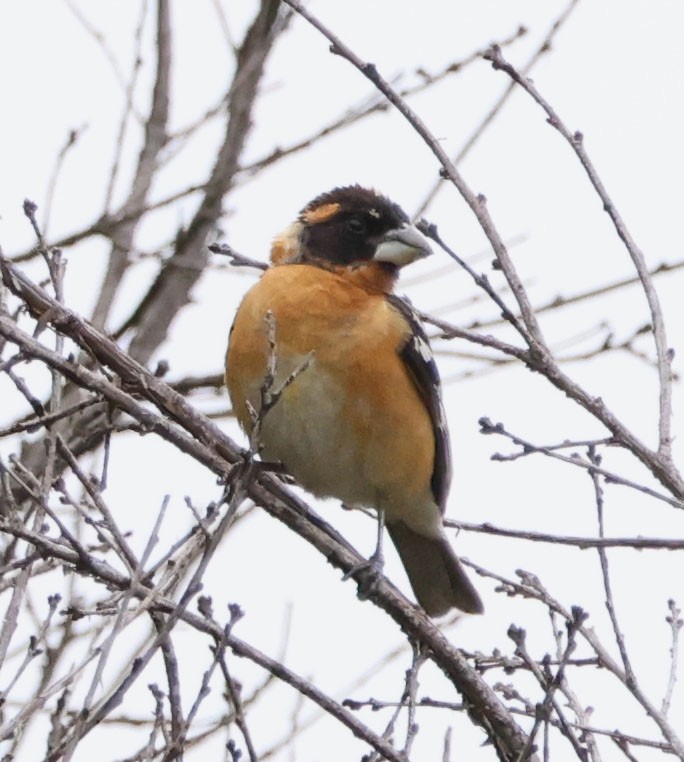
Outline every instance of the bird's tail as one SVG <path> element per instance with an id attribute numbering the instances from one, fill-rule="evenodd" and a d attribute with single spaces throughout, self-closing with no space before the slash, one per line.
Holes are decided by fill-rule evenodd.
<path id="1" fill-rule="evenodd" d="M 387 529 L 401 559 L 418 602 L 430 616 L 440 616 L 454 607 L 468 613 L 482 613 L 484 609 L 482 602 L 475 588 L 468 578 L 463 567 L 451 546 L 445 534 L 435 537 L 429 537 L 418 533 L 401 521 L 387 523 Z"/>

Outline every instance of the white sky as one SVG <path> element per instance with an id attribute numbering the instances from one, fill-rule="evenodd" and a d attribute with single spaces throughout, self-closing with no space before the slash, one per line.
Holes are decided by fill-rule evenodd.
<path id="1" fill-rule="evenodd" d="M 684 5 L 674 0 L 582 0 L 532 75 L 536 84 L 571 129 L 578 129 L 616 206 L 652 267 L 684 258 L 681 242 L 684 113 L 682 107 Z M 26 0 L 0 8 L 0 101 L 3 105 L 0 150 L 0 246 L 11 255 L 32 245 L 32 234 L 20 208 L 26 196 L 42 208 L 56 156 L 71 128 L 87 127 L 64 167 L 51 214 L 50 235 L 56 238 L 88 224 L 100 213 L 122 109 L 122 90 L 105 56 L 62 1 Z M 409 656 L 359 690 L 346 691 L 355 678 L 402 641 L 401 634 L 312 551 L 264 514 L 257 513 L 230 537 L 206 580 L 216 607 L 238 600 L 248 613 L 236 634 L 277 656 L 289 605 L 294 605 L 286 663 L 337 696 L 397 698 Z M 484 194 L 498 229 L 506 239 L 523 238 L 511 251 L 536 304 L 633 275 L 632 265 L 578 162 L 529 97 L 518 91 L 460 167 L 473 190 Z M 508 449 L 504 441 L 478 434 L 478 418 L 484 414 L 537 445 L 605 435 L 601 427 L 542 380 L 517 367 L 445 387 L 456 464 L 449 514 L 467 521 L 566 534 L 596 534 L 596 519 L 590 481 L 582 472 L 538 457 L 505 464 L 490 461 L 491 453 Z M 222 239 L 249 256 L 266 259 L 270 240 L 313 195 L 339 184 L 358 181 L 386 192 L 411 214 L 438 174 L 433 158 L 401 116 L 388 112 L 276 165 L 253 182 L 246 182 L 227 199 Z M 566 2 L 492 1 L 318 0 L 307 5 L 361 56 L 373 61 L 387 78 L 422 67 L 432 72 L 526 26 L 530 32 L 503 54 L 522 67 Z M 297 18 L 271 57 L 247 152 L 251 159 L 300 139 L 372 93 L 369 83 L 347 63 L 327 53 L 327 43 L 306 22 Z M 667 677 L 669 634 L 664 620 L 668 597 L 684 603 L 682 555 L 618 550 L 611 553 L 618 609 L 643 687 L 659 705 Z M 114 449 L 108 497 L 142 547 L 164 493 L 172 494 L 172 517 L 164 529 L 168 540 L 190 524 L 182 497 L 188 494 L 199 507 L 218 495 L 213 478 L 150 438 L 129 437 Z M 582 604 L 600 635 L 610 642 L 595 553 L 462 533 L 455 547 L 473 561 L 509 577 L 520 566 L 537 574 L 564 605 Z M 211 2 L 172 3 L 175 44 L 172 129 L 182 129 L 219 101 L 233 67 Z M 171 378 L 219 369 L 233 311 L 253 275 L 224 269 L 205 278 L 159 354 L 171 362 Z M 455 154 L 509 82 L 481 60 L 411 103 L 447 150 Z M 656 444 L 657 378 L 652 368 L 623 352 L 565 368 L 651 445 Z M 542 326 L 553 347 L 593 331 L 568 352 L 599 345 L 598 325 L 605 320 L 620 341 L 649 319 L 643 294 L 636 286 L 594 302 L 542 317 Z M 531 651 L 539 656 L 553 646 L 539 606 L 498 595 L 490 582 L 477 580 L 488 612 L 449 631 L 452 641 L 468 650 L 512 649 L 505 633 L 511 621 L 528 629 Z M 620 487 L 607 486 L 606 509 L 609 535 L 683 536 L 681 512 Z M 592 723 L 656 738 L 656 730 L 607 678 L 592 671 L 574 678 L 583 702 L 595 707 Z M 129 70 L 140 3 L 108 1 L 77 4 L 102 34 L 124 74 Z M 161 198 L 205 178 L 220 136 L 220 125 L 210 123 L 160 176 L 153 197 Z M 445 187 L 428 213 L 450 245 L 465 257 L 483 252 L 486 239 L 454 189 Z M 96 297 L 107 246 L 90 241 L 69 251 L 68 304 L 87 315 Z M 365 750 L 346 730 L 322 721 L 297 742 L 296 760 L 358 759 Z M 444 276 L 406 289 L 419 308 L 436 312 L 475 293 L 466 275 L 455 266 Z M 296 699 L 282 687 L 250 719 L 253 735 L 265 746 L 286 730 Z M 684 355 L 683 276 L 681 272 L 656 280 L 676 357 Z M 191 217 L 197 198 L 189 198 L 157 215 L 141 229 L 138 246 L 153 250 Z M 367 553 L 375 532 L 363 517 L 342 513 L 332 501 L 320 510 Z M 424 712 L 418 722 L 435 730 L 418 737 L 414 760 L 439 760 L 446 717 Z M 112 760 L 135 748 L 121 728 L 92 733 L 73 759 L 85 760 L 107 740 Z M 133 269 L 111 325 L 127 315 L 157 265 L 148 260 Z M 461 721 L 453 759 L 492 760 L 492 750 L 478 748 L 482 735 Z M 222 3 L 236 40 L 254 12 L 254 2 Z M 630 457 L 610 452 L 605 463 L 632 480 L 647 481 L 643 469 Z M 439 315 L 460 324 L 496 315 L 492 307 L 482 304 Z M 136 124 L 131 126 L 118 191 L 120 199 L 141 139 Z M 145 112 L 153 60 L 147 45 L 136 106 Z M 431 698 L 456 699 L 444 682 L 427 673 L 420 678 Z M 151 703 L 143 688 L 131 694 L 131 711 L 149 712 Z M 242 660 L 232 666 L 247 687 L 261 677 Z M 675 384 L 675 433 L 681 429 L 683 404 L 681 384 Z M 443 377 L 461 373 L 463 361 L 441 357 Z M 406 590 L 404 575 L 392 555 L 386 573 Z M 447 261 L 439 254 L 423 265 L 425 273 L 441 270 Z M 196 681 L 209 661 L 203 645 L 194 668 Z M 214 748 L 186 759 L 220 759 L 220 749 Z M 179 643 L 198 648 L 190 631 L 179 631 Z M 22 748 L 23 760 L 38 758 L 29 738 Z M 18 411 L 0 405 L 0 421 L 12 420 Z M 573 758 L 563 744 L 554 753 L 554 762 Z M 671 716 L 684 716 L 680 689 Z M 605 760 L 623 758 L 606 741 Z M 470 346 L 453 343 L 438 348 L 469 352 Z M 639 760 L 656 759 L 654 753 L 638 750 Z M 648 338 L 637 345 L 653 357 Z M 488 269 L 488 256 L 477 261 L 477 269 Z M 674 453 L 683 462 L 679 438 Z"/>

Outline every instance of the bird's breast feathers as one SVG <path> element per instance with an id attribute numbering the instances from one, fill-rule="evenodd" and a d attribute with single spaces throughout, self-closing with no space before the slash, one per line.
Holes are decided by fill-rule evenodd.
<path id="1" fill-rule="evenodd" d="M 313 361 L 284 391 L 275 406 L 263 417 L 261 434 L 262 456 L 268 460 L 281 461 L 292 475 L 311 492 L 323 496 L 335 496 L 349 503 L 376 505 L 384 499 L 415 499 L 429 480 L 434 460 L 434 434 L 416 387 L 398 352 L 407 341 L 410 328 L 400 313 L 382 296 L 357 295 L 358 287 L 341 288 L 334 273 L 304 265 L 289 265 L 269 270 L 245 298 L 236 316 L 227 358 L 227 380 L 240 424 L 249 431 L 252 420 L 240 400 L 248 400 L 258 411 L 269 352 L 266 321 L 267 312 L 272 315 L 275 329 L 276 389 L 311 355 Z M 336 288 L 329 288 L 328 279 L 334 279 Z"/>

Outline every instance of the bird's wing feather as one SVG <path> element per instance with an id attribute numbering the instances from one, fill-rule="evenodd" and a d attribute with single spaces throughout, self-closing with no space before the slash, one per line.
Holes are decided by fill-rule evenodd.
<path id="1" fill-rule="evenodd" d="M 446 419 L 441 397 L 441 384 L 439 374 L 428 339 L 419 317 L 408 300 L 394 295 L 387 295 L 388 302 L 408 321 L 411 330 L 408 339 L 400 349 L 400 356 L 406 366 L 420 396 L 430 414 L 435 440 L 435 460 L 431 483 L 431 487 L 436 501 L 443 513 L 451 479 L 451 457 L 449 437 Z"/>

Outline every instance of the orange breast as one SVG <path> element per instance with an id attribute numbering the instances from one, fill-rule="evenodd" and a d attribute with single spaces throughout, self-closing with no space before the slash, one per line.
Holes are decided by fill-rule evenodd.
<path id="1" fill-rule="evenodd" d="M 244 430 L 252 427 L 245 399 L 258 409 L 268 352 L 265 317 L 270 310 L 275 318 L 279 384 L 310 351 L 315 356 L 312 364 L 287 390 L 265 419 L 262 434 L 265 457 L 281 460 L 292 474 L 311 492 L 375 506 L 394 494 L 406 500 L 425 491 L 433 470 L 435 445 L 430 417 L 399 355 L 410 329 L 403 318 L 380 294 L 368 292 L 337 273 L 307 265 L 289 265 L 271 268 L 245 296 L 234 321 L 226 362 L 226 381 L 236 414 Z"/>

